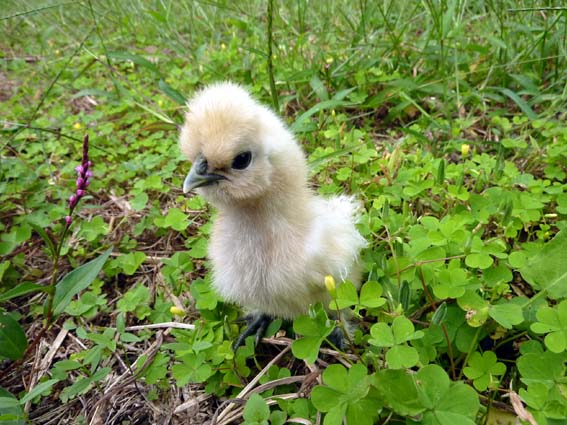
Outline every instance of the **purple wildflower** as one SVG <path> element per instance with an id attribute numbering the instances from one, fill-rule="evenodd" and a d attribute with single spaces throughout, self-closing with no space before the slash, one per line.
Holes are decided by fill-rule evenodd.
<path id="1" fill-rule="evenodd" d="M 65 218 L 66 227 L 69 227 L 72 222 L 72 214 L 74 209 L 80 200 L 86 193 L 86 189 L 90 184 L 90 179 L 93 175 L 91 168 L 94 164 L 89 160 L 88 153 L 89 138 L 87 133 L 84 138 L 83 144 L 82 161 L 75 169 L 78 175 L 76 182 L 76 190 L 74 194 L 69 197 L 69 213 Z"/>

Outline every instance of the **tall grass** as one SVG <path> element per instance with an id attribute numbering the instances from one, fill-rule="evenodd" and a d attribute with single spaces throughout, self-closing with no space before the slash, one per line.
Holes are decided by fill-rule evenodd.
<path id="1" fill-rule="evenodd" d="M 567 10 L 563 8 L 538 8 L 533 1 L 494 0 L 348 1 L 311 2 L 297 1 L 274 1 L 273 32 L 273 67 L 277 89 L 287 102 L 300 103 L 288 112 L 297 113 L 322 100 L 319 80 L 330 94 L 354 87 L 349 96 L 361 111 L 381 110 L 380 117 L 407 125 L 424 112 L 447 119 L 483 116 L 489 109 L 510 108 L 546 118 L 560 112 L 567 100 Z M 108 53 L 118 51 L 153 58 L 174 89 L 188 94 L 199 84 L 218 79 L 230 79 L 251 85 L 263 96 L 269 98 L 270 88 L 266 65 L 270 45 L 266 35 L 267 9 L 265 1 L 230 2 L 225 0 L 185 2 L 171 0 L 151 1 L 138 0 L 83 2 L 50 1 L 38 6 L 36 1 L 5 1 L 0 25 L 3 33 L 4 71 L 9 73 L 19 57 L 39 56 L 39 60 L 29 65 L 38 82 L 25 81 L 37 89 L 45 90 L 63 68 L 76 74 L 95 73 L 105 87 L 128 79 L 122 64 L 109 58 Z M 97 62 L 82 72 L 65 63 L 87 32 L 92 31 L 80 54 Z M 75 93 L 70 78 L 65 89 L 49 93 L 52 101 L 68 99 Z M 147 95 L 158 91 L 157 76 L 145 69 L 147 73 Z M 37 100 L 26 98 L 27 102 L 37 105 Z"/>

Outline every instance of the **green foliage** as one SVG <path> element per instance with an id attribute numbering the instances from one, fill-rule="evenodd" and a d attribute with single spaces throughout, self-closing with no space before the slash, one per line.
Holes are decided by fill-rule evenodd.
<path id="1" fill-rule="evenodd" d="M 257 394 L 252 394 L 250 398 L 247 401 L 243 413 L 243 417 L 246 425 L 268 425 L 268 421 L 270 413 L 268 406 L 261 396 Z"/>
<path id="2" fill-rule="evenodd" d="M 170 208 L 166 216 L 162 217 L 158 217 L 153 221 L 157 227 L 171 228 L 179 232 L 184 230 L 189 226 L 189 221 L 187 215 L 182 212 L 179 208 Z"/>
<path id="3" fill-rule="evenodd" d="M 371 425 L 378 413 L 380 405 L 379 400 L 369 394 L 370 388 L 370 380 L 365 367 L 360 364 L 353 365 L 348 371 L 342 365 L 336 364 L 328 367 L 323 374 L 323 381 L 325 385 L 321 385 L 314 388 L 311 397 L 316 408 L 325 413 L 324 425 L 339 425 L 343 423 L 343 418 L 346 418 L 348 423 L 364 425 Z"/>
<path id="4" fill-rule="evenodd" d="M 207 361 L 206 353 L 192 354 L 194 353 L 189 353 L 177 358 L 183 363 L 179 364 L 173 365 L 172 370 L 172 374 L 176 381 L 178 386 L 183 386 L 190 382 L 193 383 L 201 383 L 207 380 L 213 373 L 211 366 Z"/>
<path id="5" fill-rule="evenodd" d="M 408 368 L 415 366 L 418 361 L 418 353 L 416 349 L 407 345 L 408 341 L 421 338 L 425 335 L 422 331 L 415 331 L 414 327 L 410 320 L 402 316 L 394 318 L 391 327 L 385 323 L 377 323 L 373 325 L 370 331 L 372 338 L 368 340 L 369 344 L 379 347 L 387 347 L 389 348 L 386 354 L 386 360 L 389 367 L 393 369 Z"/>
<path id="6" fill-rule="evenodd" d="M 567 412 L 567 401 L 562 393 L 564 384 L 565 368 L 564 364 L 565 360 L 564 354 L 558 354 L 547 351 L 543 353 L 540 348 L 532 352 L 524 353 L 517 361 L 517 366 L 520 373 L 522 382 L 527 386 L 520 389 L 519 394 L 530 408 L 541 415 L 542 421 L 546 418 L 553 419 L 564 419 Z"/>
<path id="7" fill-rule="evenodd" d="M 9 425 L 23 425 L 26 423 L 23 408 L 20 404 L 20 401 L 10 393 L 4 389 L 0 387 L 0 419 L 4 424 Z"/>
<path id="8" fill-rule="evenodd" d="M 544 341 L 547 348 L 552 352 L 557 353 L 561 353 L 567 350 L 567 300 L 564 300 L 553 308 L 543 305 L 539 308 L 536 314 L 537 322 L 531 324 L 531 330 L 538 334 L 546 334 Z"/>
<path id="9" fill-rule="evenodd" d="M 142 319 L 150 314 L 150 308 L 148 304 L 149 303 L 150 293 L 148 288 L 142 285 L 137 285 L 125 293 L 123 298 L 118 301 L 116 305 L 118 311 L 125 313 L 133 312 L 138 319 Z"/>
<path id="10" fill-rule="evenodd" d="M 67 274 L 57 284 L 55 288 L 55 294 L 53 302 L 53 314 L 56 316 L 63 312 L 76 294 L 90 286 L 104 265 L 113 248 L 110 248 L 96 258 L 86 263 Z"/>
<path id="11" fill-rule="evenodd" d="M 553 299 L 560 299 L 567 296 L 567 263 L 565 260 L 565 252 L 567 252 L 567 231 L 560 231 L 552 240 L 545 244 L 542 250 L 535 255 L 531 256 L 526 265 L 520 269 L 523 278 L 537 290 L 542 291 L 538 294 L 546 295 Z"/>
<path id="12" fill-rule="evenodd" d="M 27 346 L 27 340 L 24 332 L 18 321 L 13 318 L 9 313 L 4 312 L 0 312 L 0 357 L 7 359 L 15 360 L 21 358 Z"/>
<path id="13" fill-rule="evenodd" d="M 468 366 L 463 369 L 464 374 L 470 379 L 472 379 L 475 388 L 480 391 L 484 391 L 488 388 L 495 389 L 498 385 L 498 379 L 495 377 L 503 375 L 506 371 L 506 367 L 502 362 L 497 362 L 497 358 L 493 351 L 488 351 L 483 353 L 475 352 L 469 357 Z"/>
<path id="14" fill-rule="evenodd" d="M 300 316 L 294 320 L 294 331 L 303 337 L 296 340 L 292 343 L 292 351 L 295 356 L 300 359 L 304 359 L 310 363 L 314 363 L 318 356 L 320 346 L 327 336 L 331 334 L 335 326 L 327 316 L 325 311 L 320 304 L 317 304 L 310 309 L 309 315 Z"/>
<path id="15" fill-rule="evenodd" d="M 147 257 L 145 253 L 138 251 L 127 253 L 112 261 L 111 267 L 115 269 L 120 270 L 127 275 L 133 275 L 144 262 Z"/>
<path id="16" fill-rule="evenodd" d="M 88 242 L 92 242 L 101 236 L 108 234 L 109 229 L 102 217 L 96 216 L 89 222 L 82 222 L 80 233 L 80 236 L 84 237 Z"/>
<path id="17" fill-rule="evenodd" d="M 372 281 L 365 282 L 360 290 L 360 298 L 356 289 L 352 283 L 347 281 L 337 285 L 336 292 L 329 304 L 329 309 L 334 310 L 339 310 L 354 306 L 356 311 L 358 311 L 362 308 L 376 308 L 381 306 L 386 303 L 386 299 L 381 297 L 382 293 L 382 288 L 378 282 Z"/>
<path id="18" fill-rule="evenodd" d="M 421 423 L 428 424 L 443 424 L 447 423 L 474 424 L 476 415 L 479 409 L 479 403 L 477 395 L 471 387 L 460 382 L 452 382 L 442 368 L 437 365 L 429 365 L 422 368 L 416 373 L 410 373 L 400 370 L 382 370 L 375 375 L 374 384 L 385 400 L 385 405 L 397 413 L 404 416 L 421 416 Z"/>

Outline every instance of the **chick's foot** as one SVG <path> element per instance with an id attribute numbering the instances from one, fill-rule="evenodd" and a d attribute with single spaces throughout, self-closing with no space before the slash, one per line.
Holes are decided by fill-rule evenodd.
<path id="1" fill-rule="evenodd" d="M 343 330 L 341 328 L 337 327 L 331 332 L 331 333 L 328 337 L 329 342 L 335 347 L 339 349 L 340 350 L 345 350 L 348 346 L 348 341 L 344 334 Z"/>
<path id="2" fill-rule="evenodd" d="M 272 317 L 266 314 L 260 313 L 262 314 L 252 314 L 245 317 L 242 319 L 248 323 L 248 327 L 242 332 L 233 345 L 233 350 L 236 351 L 236 349 L 244 343 L 246 338 L 251 335 L 255 334 L 255 346 L 258 346 L 259 342 L 267 328 L 272 321 Z"/>

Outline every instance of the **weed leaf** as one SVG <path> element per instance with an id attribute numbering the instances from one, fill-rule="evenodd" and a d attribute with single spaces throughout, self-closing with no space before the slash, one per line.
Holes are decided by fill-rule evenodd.
<path id="1" fill-rule="evenodd" d="M 66 308 L 71 301 L 73 297 L 81 291 L 87 288 L 95 279 L 105 263 L 113 249 L 112 246 L 99 256 L 75 269 L 67 274 L 57 283 L 53 303 L 53 314 L 56 318 Z"/>

